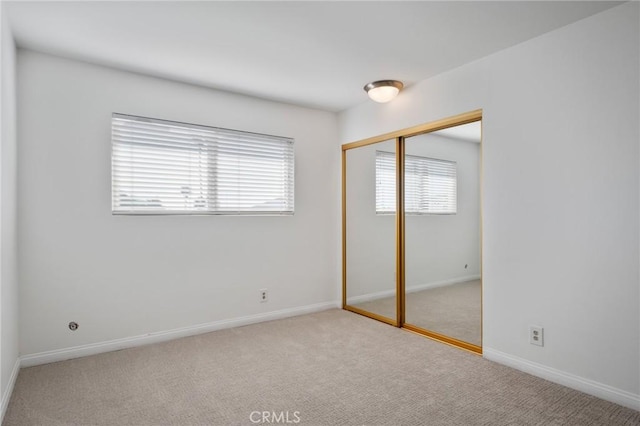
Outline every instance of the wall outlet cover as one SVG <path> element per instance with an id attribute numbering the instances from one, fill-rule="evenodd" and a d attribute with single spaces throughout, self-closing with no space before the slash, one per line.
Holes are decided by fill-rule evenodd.
<path id="1" fill-rule="evenodd" d="M 529 327 L 529 340 L 530 344 L 540 346 L 544 346 L 544 331 L 543 327 L 539 326 L 535 326 L 533 325 Z"/>

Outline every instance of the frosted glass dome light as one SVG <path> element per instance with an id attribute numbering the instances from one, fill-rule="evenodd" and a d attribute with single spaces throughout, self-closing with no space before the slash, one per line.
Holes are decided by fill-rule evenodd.
<path id="1" fill-rule="evenodd" d="M 403 83 L 395 80 L 381 80 L 366 84 L 363 89 L 368 93 L 369 97 L 375 102 L 384 103 L 388 102 L 395 98 L 399 92 L 403 87 Z"/>

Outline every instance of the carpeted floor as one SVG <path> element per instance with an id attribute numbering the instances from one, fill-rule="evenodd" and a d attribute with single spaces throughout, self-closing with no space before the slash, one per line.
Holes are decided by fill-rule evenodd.
<path id="1" fill-rule="evenodd" d="M 481 346 L 481 280 L 473 280 L 465 282 L 407 293 L 405 302 L 406 306 L 405 319 L 407 323 Z M 395 297 L 388 297 L 367 302 L 355 304 L 356 307 L 391 318 L 395 318 L 396 301 Z"/>
<path id="2" fill-rule="evenodd" d="M 469 353 L 346 311 L 330 310 L 314 314 L 232 329 L 162 343 L 25 369 L 20 372 L 3 425 L 252 425 L 251 416 L 254 411 L 275 412 L 278 417 L 266 417 L 285 423 L 280 413 L 289 413 L 289 424 L 318 425 L 640 425 L 640 413 L 485 360 Z M 254 421 L 263 417 L 253 414 Z"/>

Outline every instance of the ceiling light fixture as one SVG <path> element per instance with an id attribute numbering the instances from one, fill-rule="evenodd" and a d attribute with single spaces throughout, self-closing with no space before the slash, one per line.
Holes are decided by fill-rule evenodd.
<path id="1" fill-rule="evenodd" d="M 403 83 L 396 80 L 382 80 L 369 83 L 363 87 L 364 89 L 372 100 L 376 102 L 383 103 L 389 102 L 396 97 L 399 92 L 403 87 Z"/>

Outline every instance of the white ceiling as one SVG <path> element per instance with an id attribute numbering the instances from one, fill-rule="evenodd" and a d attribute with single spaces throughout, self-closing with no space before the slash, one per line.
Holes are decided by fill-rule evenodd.
<path id="1" fill-rule="evenodd" d="M 451 127 L 434 132 L 430 133 L 467 142 L 480 143 L 481 141 L 481 121 L 476 121 L 478 122 L 474 122 L 462 125 Z"/>
<path id="2" fill-rule="evenodd" d="M 368 82 L 381 79 L 399 79 L 408 85 L 459 66 L 614 6 L 621 2 L 572 1 L 566 2 L 398 2 L 143 2 L 5 2 L 18 46 L 80 60 L 238 93 L 333 111 L 339 111 L 368 100 L 362 88 Z"/>

